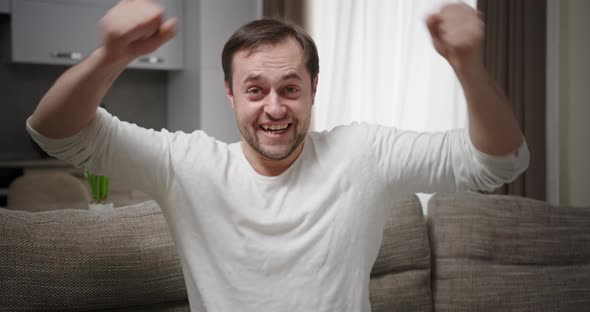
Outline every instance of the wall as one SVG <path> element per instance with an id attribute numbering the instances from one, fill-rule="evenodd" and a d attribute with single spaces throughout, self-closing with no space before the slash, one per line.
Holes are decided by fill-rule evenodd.
<path id="1" fill-rule="evenodd" d="M 588 34 L 590 27 L 590 1 L 584 0 L 570 0 L 568 1 L 560 1 L 560 39 L 561 43 L 560 54 L 560 122 L 560 147 L 561 151 L 560 160 L 560 202 L 565 205 L 582 206 L 590 206 L 590 51 L 590 38 Z"/>
<path id="2" fill-rule="evenodd" d="M 169 78 L 168 100 L 169 108 L 168 123 L 170 130 L 192 131 L 196 129 L 202 129 L 209 135 L 226 142 L 234 142 L 240 140 L 240 135 L 236 125 L 234 113 L 225 95 L 221 62 L 221 53 L 223 46 L 232 33 L 243 24 L 261 16 L 261 0 L 201 0 L 199 1 L 184 1 L 184 19 L 183 23 L 185 38 L 185 71 L 170 73 Z"/>

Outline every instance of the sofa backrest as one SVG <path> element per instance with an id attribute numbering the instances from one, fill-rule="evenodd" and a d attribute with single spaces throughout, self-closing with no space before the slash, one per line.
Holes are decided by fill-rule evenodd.
<path id="1" fill-rule="evenodd" d="M 590 208 L 555 207 L 543 202 L 520 197 L 467 193 L 463 194 L 437 194 L 430 199 L 428 213 L 428 223 L 433 261 L 433 294 L 435 311 L 588 311 L 590 307 Z"/>
<path id="2" fill-rule="evenodd" d="M 432 299 L 430 277 L 430 249 L 426 226 L 420 202 L 417 196 L 413 195 L 393 204 L 385 226 L 380 251 L 372 270 L 370 285 L 370 299 L 373 311 L 432 311 Z"/>
<path id="3" fill-rule="evenodd" d="M 103 212 L 80 210 L 59 210 L 37 213 L 0 209 L 0 308 L 12 311 L 189 311 L 185 286 L 180 264 L 174 244 L 161 211 L 154 200 L 138 204 Z M 432 299 L 430 285 L 430 255 L 428 237 L 420 203 L 416 197 L 412 196 L 395 204 L 386 222 L 381 249 L 372 271 L 370 286 L 370 295 L 373 311 L 432 311 Z"/>
<path id="4" fill-rule="evenodd" d="M 90 311 L 101 310 L 124 311 L 189 311 L 184 281 L 179 260 L 172 240 L 160 209 L 154 201 L 143 203 L 107 212 L 99 212 L 83 210 L 60 210 L 37 213 L 0 209 L 0 311 Z"/>

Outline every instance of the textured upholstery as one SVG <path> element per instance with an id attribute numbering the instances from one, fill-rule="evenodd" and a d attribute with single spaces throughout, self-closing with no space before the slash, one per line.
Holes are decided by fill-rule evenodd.
<path id="1" fill-rule="evenodd" d="M 84 181 L 65 172 L 54 170 L 48 170 L 28 173 L 16 179 L 9 186 L 7 198 L 7 208 L 15 210 L 25 210 L 31 212 L 36 212 L 60 209 L 65 207 L 75 209 L 86 209 L 91 199 L 90 191 Z"/>
<path id="2" fill-rule="evenodd" d="M 0 301 L 12 311 L 183 311 L 187 309 L 185 288 L 179 263 L 162 214 L 154 201 L 120 208 L 110 212 L 100 212 L 77 210 L 61 210 L 39 213 L 19 211 L 0 210 L 0 230 L 4 239 L 0 241 L 0 288 L 8 291 L 0 292 Z M 373 311 L 431 311 L 431 305 L 428 239 L 420 205 L 416 197 L 411 197 L 394 206 L 386 224 L 382 247 L 373 270 L 373 278 L 370 286 Z"/>
<path id="3" fill-rule="evenodd" d="M 590 208 L 555 207 L 543 202 L 517 197 L 467 193 L 463 194 L 437 194 L 430 200 L 428 218 L 433 264 L 433 287 L 434 307 L 436 311 L 590 311 Z"/>
<path id="4" fill-rule="evenodd" d="M 0 209 L 0 307 L 0 311 L 93 311 L 97 310 L 116 311 L 187 311 L 185 286 L 178 257 L 162 213 L 154 201 L 144 203 L 121 208 L 108 212 L 99 212 L 84 210 L 61 210 L 37 213 Z"/>
<path id="5" fill-rule="evenodd" d="M 370 298 L 373 311 L 432 311 L 432 302 L 430 280 L 430 250 L 426 227 L 420 203 L 416 196 L 412 196 L 393 205 L 392 209 L 385 225 L 380 251 L 372 270 L 370 285 Z"/>
<path id="6" fill-rule="evenodd" d="M 430 200 L 427 229 L 417 197 L 412 196 L 394 205 L 386 222 L 381 248 L 371 274 L 370 295 L 373 311 L 433 311 L 460 311 L 587 311 L 590 306 L 590 208 L 553 207 L 542 202 L 516 197 L 469 194 L 437 194 Z M 60 210 L 36 213 L 0 209 L 0 311 L 70 311 L 181 312 L 188 311 L 187 297 L 179 260 L 163 216 L 155 201 L 147 202 L 104 212 L 82 210 Z"/>

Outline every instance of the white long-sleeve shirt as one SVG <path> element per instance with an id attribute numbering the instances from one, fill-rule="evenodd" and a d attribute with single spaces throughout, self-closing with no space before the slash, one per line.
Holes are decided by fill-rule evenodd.
<path id="1" fill-rule="evenodd" d="M 199 131 L 188 133 L 149 130 L 121 121 L 99 108 L 91 124 L 75 136 L 58 140 L 45 138 L 27 126 L 31 135 L 48 153 L 75 165 L 122 181 L 153 196 L 161 207 L 173 235 L 181 261 L 192 311 L 370 311 L 368 288 L 371 268 L 379 251 L 384 223 L 393 202 L 408 193 L 473 190 L 491 190 L 517 177 L 528 165 L 529 154 L 525 142 L 515 154 L 493 158 L 480 152 L 472 145 L 465 129 L 440 133 L 418 133 L 362 124 L 338 127 L 328 132 L 311 132 L 306 136 L 302 153 L 286 171 L 275 177 L 263 176 L 254 171 L 243 154 L 240 143 L 228 144 L 216 140 Z"/>

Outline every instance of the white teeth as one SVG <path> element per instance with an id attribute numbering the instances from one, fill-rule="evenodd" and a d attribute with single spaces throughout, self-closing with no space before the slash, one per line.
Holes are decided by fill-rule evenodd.
<path id="1" fill-rule="evenodd" d="M 287 128 L 288 126 L 288 124 L 285 124 L 281 125 L 262 125 L 262 128 L 265 130 L 283 130 Z"/>

